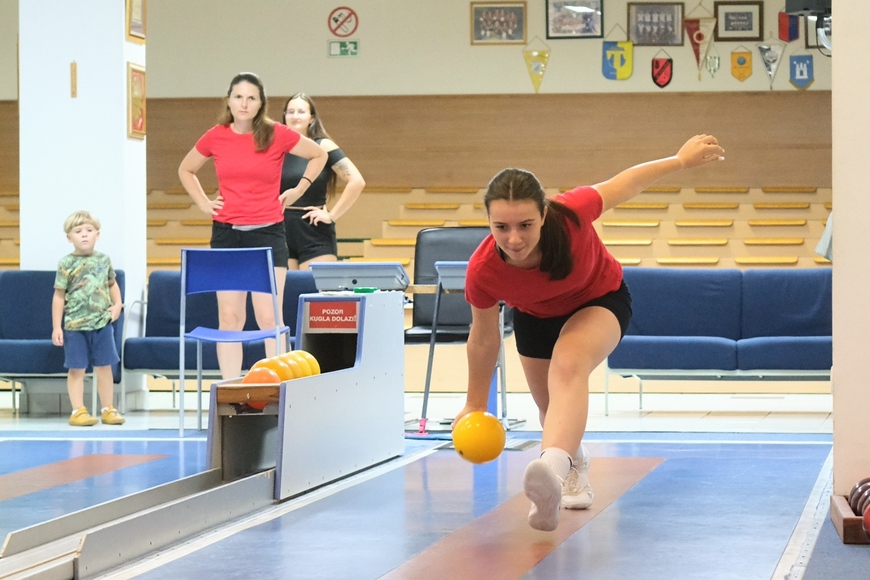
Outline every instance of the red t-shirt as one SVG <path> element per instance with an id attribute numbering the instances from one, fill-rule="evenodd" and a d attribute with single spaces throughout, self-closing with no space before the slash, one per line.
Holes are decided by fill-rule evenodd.
<path id="1" fill-rule="evenodd" d="M 564 280 L 550 280 L 549 273 L 541 272 L 538 268 L 527 270 L 508 265 L 500 256 L 492 235 L 487 236 L 470 258 L 466 278 L 465 294 L 467 302 L 480 309 L 490 308 L 503 299 L 507 305 L 540 318 L 562 316 L 574 312 L 580 305 L 618 289 L 622 280 L 621 264 L 608 252 L 591 223 L 601 215 L 603 203 L 600 194 L 592 187 L 585 186 L 576 188 L 554 198 L 573 209 L 580 219 L 581 228 L 566 220 L 574 262 L 573 271 Z"/>
<path id="2" fill-rule="evenodd" d="M 260 152 L 256 151 L 253 134 L 237 134 L 230 126 L 218 125 L 206 132 L 196 143 L 196 150 L 206 157 L 213 157 L 220 191 L 225 203 L 214 220 L 235 225 L 256 225 L 283 222 L 283 210 L 276 192 L 280 191 L 281 170 L 285 154 L 295 147 L 301 137 L 299 133 L 284 125 L 276 123 L 273 143 L 265 150 Z"/>

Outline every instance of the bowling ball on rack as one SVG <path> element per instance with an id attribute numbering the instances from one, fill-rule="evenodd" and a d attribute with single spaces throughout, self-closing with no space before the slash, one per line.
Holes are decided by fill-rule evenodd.
<path id="1" fill-rule="evenodd" d="M 452 436 L 454 447 L 458 454 L 466 460 L 476 464 L 481 464 L 494 460 L 500 455 L 504 448 L 506 437 L 505 429 L 500 421 L 490 413 L 481 411 L 477 411 L 466 414 L 454 423 Z"/>
<path id="2" fill-rule="evenodd" d="M 301 378 L 307 376 L 307 369 L 301 365 L 299 363 L 296 356 L 292 356 L 292 351 L 280 354 L 276 357 L 289 366 L 293 373 L 295 379 Z"/>
<path id="3" fill-rule="evenodd" d="M 864 478 L 855 484 L 850 492 L 848 499 L 849 504 L 853 511 L 857 515 L 862 515 L 858 510 L 858 502 L 862 494 L 868 489 L 870 489 L 870 478 Z"/>
<path id="4" fill-rule="evenodd" d="M 251 370 L 258 368 L 267 368 L 273 370 L 278 376 L 281 382 L 296 378 L 294 371 L 282 360 L 278 356 L 261 359 L 252 365 Z"/>
<path id="5" fill-rule="evenodd" d="M 254 367 L 242 378 L 242 384 L 253 384 L 276 385 L 280 384 L 281 380 L 278 374 L 273 369 L 262 367 Z"/>
<path id="6" fill-rule="evenodd" d="M 262 367 L 257 367 L 250 370 L 243 378 L 241 382 L 244 384 L 249 384 L 280 385 L 281 379 L 273 369 Z M 268 403 L 260 401 L 249 401 L 245 404 L 257 410 L 263 410 Z"/>
<path id="7" fill-rule="evenodd" d="M 319 363 L 314 356 L 310 353 L 306 351 L 302 350 L 296 350 L 297 356 L 307 361 L 312 371 L 311 374 L 313 375 L 317 375 L 321 373 L 321 369 Z"/>
<path id="8" fill-rule="evenodd" d="M 301 369 L 302 373 L 298 378 L 305 376 L 312 376 L 320 373 L 320 369 L 319 364 L 311 354 L 305 351 L 299 350 L 292 350 L 279 356 L 289 364 L 291 360 Z"/>
<path id="9" fill-rule="evenodd" d="M 857 507 L 854 511 L 857 516 L 862 516 L 864 512 L 870 504 L 870 488 L 869 488 L 863 492 L 859 498 L 856 503 Z"/>

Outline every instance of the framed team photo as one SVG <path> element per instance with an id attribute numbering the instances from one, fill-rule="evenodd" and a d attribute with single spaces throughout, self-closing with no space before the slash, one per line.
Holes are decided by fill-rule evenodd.
<path id="1" fill-rule="evenodd" d="M 603 14 L 602 5 L 604 0 L 580 0 L 568 1 L 546 0 L 547 26 L 547 39 L 574 38 L 603 38 Z"/>
<path id="2" fill-rule="evenodd" d="M 637 46 L 680 46 L 684 44 L 683 25 L 684 3 L 631 3 L 627 4 L 628 12 L 628 32 L 629 40 Z"/>
<path id="3" fill-rule="evenodd" d="M 526 2 L 471 2 L 470 9 L 471 45 L 526 44 L 527 17 Z"/>

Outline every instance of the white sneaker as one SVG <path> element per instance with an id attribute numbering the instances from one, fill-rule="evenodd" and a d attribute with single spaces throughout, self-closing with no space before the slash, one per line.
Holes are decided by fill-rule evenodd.
<path id="1" fill-rule="evenodd" d="M 574 465 L 569 472 L 561 491 L 561 506 L 568 509 L 587 509 L 591 507 L 594 499 L 594 493 L 589 482 L 588 472 L 590 463 L 590 457 L 588 452 L 585 447 L 581 446 L 582 457 L 573 459 Z"/>
<path id="2" fill-rule="evenodd" d="M 547 463 L 540 459 L 536 459 L 527 466 L 524 475 L 524 490 L 527 497 L 533 502 L 529 513 L 528 520 L 530 526 L 535 529 L 545 531 L 552 531 L 557 529 L 563 482 Z"/>

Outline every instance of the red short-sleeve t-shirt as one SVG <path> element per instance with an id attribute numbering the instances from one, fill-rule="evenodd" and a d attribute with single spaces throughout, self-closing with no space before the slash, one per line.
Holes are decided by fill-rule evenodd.
<path id="1" fill-rule="evenodd" d="M 273 143 L 263 151 L 256 151 L 253 134 L 237 134 L 229 125 L 217 125 L 205 133 L 196 143 L 196 148 L 203 156 L 213 157 L 220 190 L 224 203 L 223 207 L 215 217 L 216 221 L 238 225 L 256 225 L 283 222 L 283 209 L 279 201 L 281 170 L 285 154 L 294 148 L 301 138 L 298 132 L 277 122 L 274 126 L 275 133 Z"/>
<path id="2" fill-rule="evenodd" d="M 546 318 L 570 314 L 583 304 L 618 289 L 622 280 L 622 268 L 618 261 L 609 253 L 591 223 L 601 215 L 603 204 L 600 194 L 592 187 L 582 186 L 556 196 L 556 200 L 573 209 L 580 219 L 581 228 L 567 220 L 571 250 L 574 257 L 573 271 L 564 280 L 550 280 L 549 274 L 536 269 L 524 270 L 507 264 L 498 253 L 495 241 L 491 235 L 487 236 L 470 258 L 466 278 L 466 301 L 478 308 L 490 308 L 502 300 L 509 306 L 537 317 Z"/>

